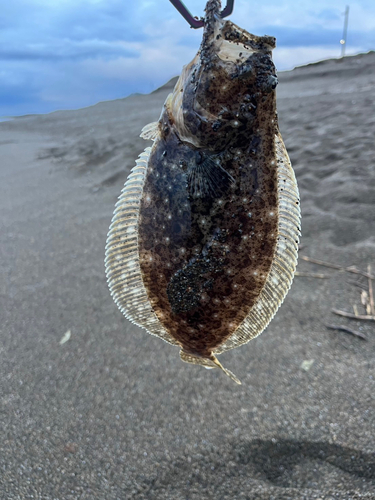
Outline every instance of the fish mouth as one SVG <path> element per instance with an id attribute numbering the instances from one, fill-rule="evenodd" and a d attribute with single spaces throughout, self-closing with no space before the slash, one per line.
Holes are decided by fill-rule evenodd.
<path id="1" fill-rule="evenodd" d="M 228 20 L 224 20 L 221 16 L 221 4 L 220 0 L 209 0 L 206 6 L 205 13 L 203 38 L 200 50 L 202 60 L 212 57 L 213 53 L 217 55 L 223 62 L 244 60 L 249 55 L 254 52 L 268 52 L 273 50 L 276 45 L 276 41 L 275 37 L 269 36 L 258 36 L 251 34 Z M 244 50 L 238 51 L 239 47 Z M 239 55 L 240 51 L 243 54 Z"/>
<path id="2" fill-rule="evenodd" d="M 199 149 L 207 149 L 213 152 L 224 151 L 229 143 L 233 142 L 233 137 L 240 131 L 246 130 L 251 133 L 251 126 L 256 116 L 258 104 L 264 96 L 268 96 L 274 92 L 277 84 L 276 71 L 272 61 L 272 50 L 275 46 L 275 38 L 270 36 L 256 36 L 239 27 L 230 21 L 223 19 L 220 14 L 221 4 L 220 0 L 209 0 L 207 4 L 202 43 L 197 54 L 190 64 L 185 66 L 173 92 L 166 101 L 166 111 L 176 133 L 181 141 Z"/>
<path id="3" fill-rule="evenodd" d="M 224 20 L 221 16 L 221 4 L 220 0 L 209 0 L 206 7 L 206 14 L 204 22 L 204 28 L 203 37 L 199 53 L 200 57 L 200 62 L 203 67 L 204 71 L 215 71 L 215 65 L 221 66 L 226 65 L 228 68 L 228 77 L 233 79 L 239 76 L 243 76 L 247 73 L 251 73 L 255 69 L 248 63 L 253 54 L 262 54 L 266 57 L 271 57 L 272 51 L 276 45 L 276 41 L 275 37 L 269 36 L 260 36 L 254 35 L 241 28 L 228 20 Z M 238 67 L 232 73 L 229 69 L 233 65 Z"/>

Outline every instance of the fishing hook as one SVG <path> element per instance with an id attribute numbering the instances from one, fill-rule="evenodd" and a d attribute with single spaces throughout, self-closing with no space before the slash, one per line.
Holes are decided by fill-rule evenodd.
<path id="1" fill-rule="evenodd" d="M 204 22 L 203 18 L 198 19 L 198 18 L 192 16 L 192 15 L 186 7 L 181 0 L 169 0 L 173 5 L 184 18 L 190 25 L 194 29 L 200 28 L 204 26 Z M 227 0 L 226 7 L 222 10 L 221 15 L 222 18 L 229 16 L 233 12 L 234 0 Z"/>

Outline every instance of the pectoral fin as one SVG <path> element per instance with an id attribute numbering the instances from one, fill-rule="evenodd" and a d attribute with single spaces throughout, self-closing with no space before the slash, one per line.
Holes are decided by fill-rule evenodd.
<path id="1" fill-rule="evenodd" d="M 150 140 L 155 141 L 159 136 L 160 135 L 159 122 L 152 122 L 145 126 L 144 126 L 141 132 L 140 137 L 146 140 Z"/>
<path id="2" fill-rule="evenodd" d="M 208 197 L 217 198 L 224 194 L 235 181 L 233 177 L 216 161 L 209 157 L 205 157 L 199 162 L 190 167 L 190 171 L 188 173 L 188 182 L 190 195 L 195 198 L 200 197 Z"/>

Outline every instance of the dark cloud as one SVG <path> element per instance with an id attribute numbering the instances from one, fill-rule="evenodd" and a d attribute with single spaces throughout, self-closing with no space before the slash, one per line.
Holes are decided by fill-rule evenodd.
<path id="1" fill-rule="evenodd" d="M 97 40 L 86 40 L 81 43 L 70 40 L 61 41 L 55 40 L 49 44 L 44 43 L 36 45 L 28 44 L 24 46 L 0 47 L 0 60 L 24 61 L 33 60 L 43 60 L 51 62 L 58 62 L 62 60 L 82 60 L 90 58 L 104 57 L 108 59 L 120 57 L 138 57 L 139 53 L 135 50 L 130 50 L 124 47 Z"/>
<path id="2" fill-rule="evenodd" d="M 2 40 L 0 48 L 1 77 L 0 106 L 0 115 L 42 112 L 86 106 L 101 100 L 123 97 L 132 92 L 149 92 L 179 72 L 199 46 L 201 33 L 190 29 L 168 0 L 15 0 L 2 3 L 0 21 Z M 314 13 L 308 12 L 309 19 L 315 22 L 307 27 L 295 28 L 277 24 L 254 28 L 257 34 L 272 34 L 278 38 L 278 47 L 303 47 L 326 46 L 336 47 L 342 35 L 340 17 L 341 11 L 319 1 Z M 355 30 L 349 25 L 349 46 L 371 48 L 375 47 L 375 31 Z M 193 14 L 202 15 L 204 0 L 189 0 L 188 5 Z M 246 5 L 243 0 L 237 0 L 237 13 Z M 271 13 L 273 8 L 272 0 L 265 8 Z M 289 68 L 295 61 L 288 63 Z"/>

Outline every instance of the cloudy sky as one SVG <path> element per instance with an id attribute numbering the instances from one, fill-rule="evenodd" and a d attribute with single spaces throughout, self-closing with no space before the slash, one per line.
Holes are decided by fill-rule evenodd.
<path id="1" fill-rule="evenodd" d="M 192 30 L 167 0 L 15 0 L 2 3 L 0 19 L 1 40 L 0 47 L 0 116 L 12 116 L 33 113 L 45 113 L 59 109 L 73 109 L 91 105 L 101 101 L 123 97 L 135 92 L 148 93 L 180 72 L 182 66 L 192 58 L 200 44 L 201 30 Z M 259 35 L 267 34 L 276 36 L 278 46 L 274 53 L 274 60 L 279 70 L 291 69 L 295 66 L 326 58 L 339 56 L 346 0 L 270 0 L 266 1 L 236 0 L 231 20 L 249 31 Z M 352 54 L 375 49 L 375 0 L 361 0 L 350 4 L 347 53 Z M 193 15 L 202 16 L 206 0 L 184 0 Z"/>

